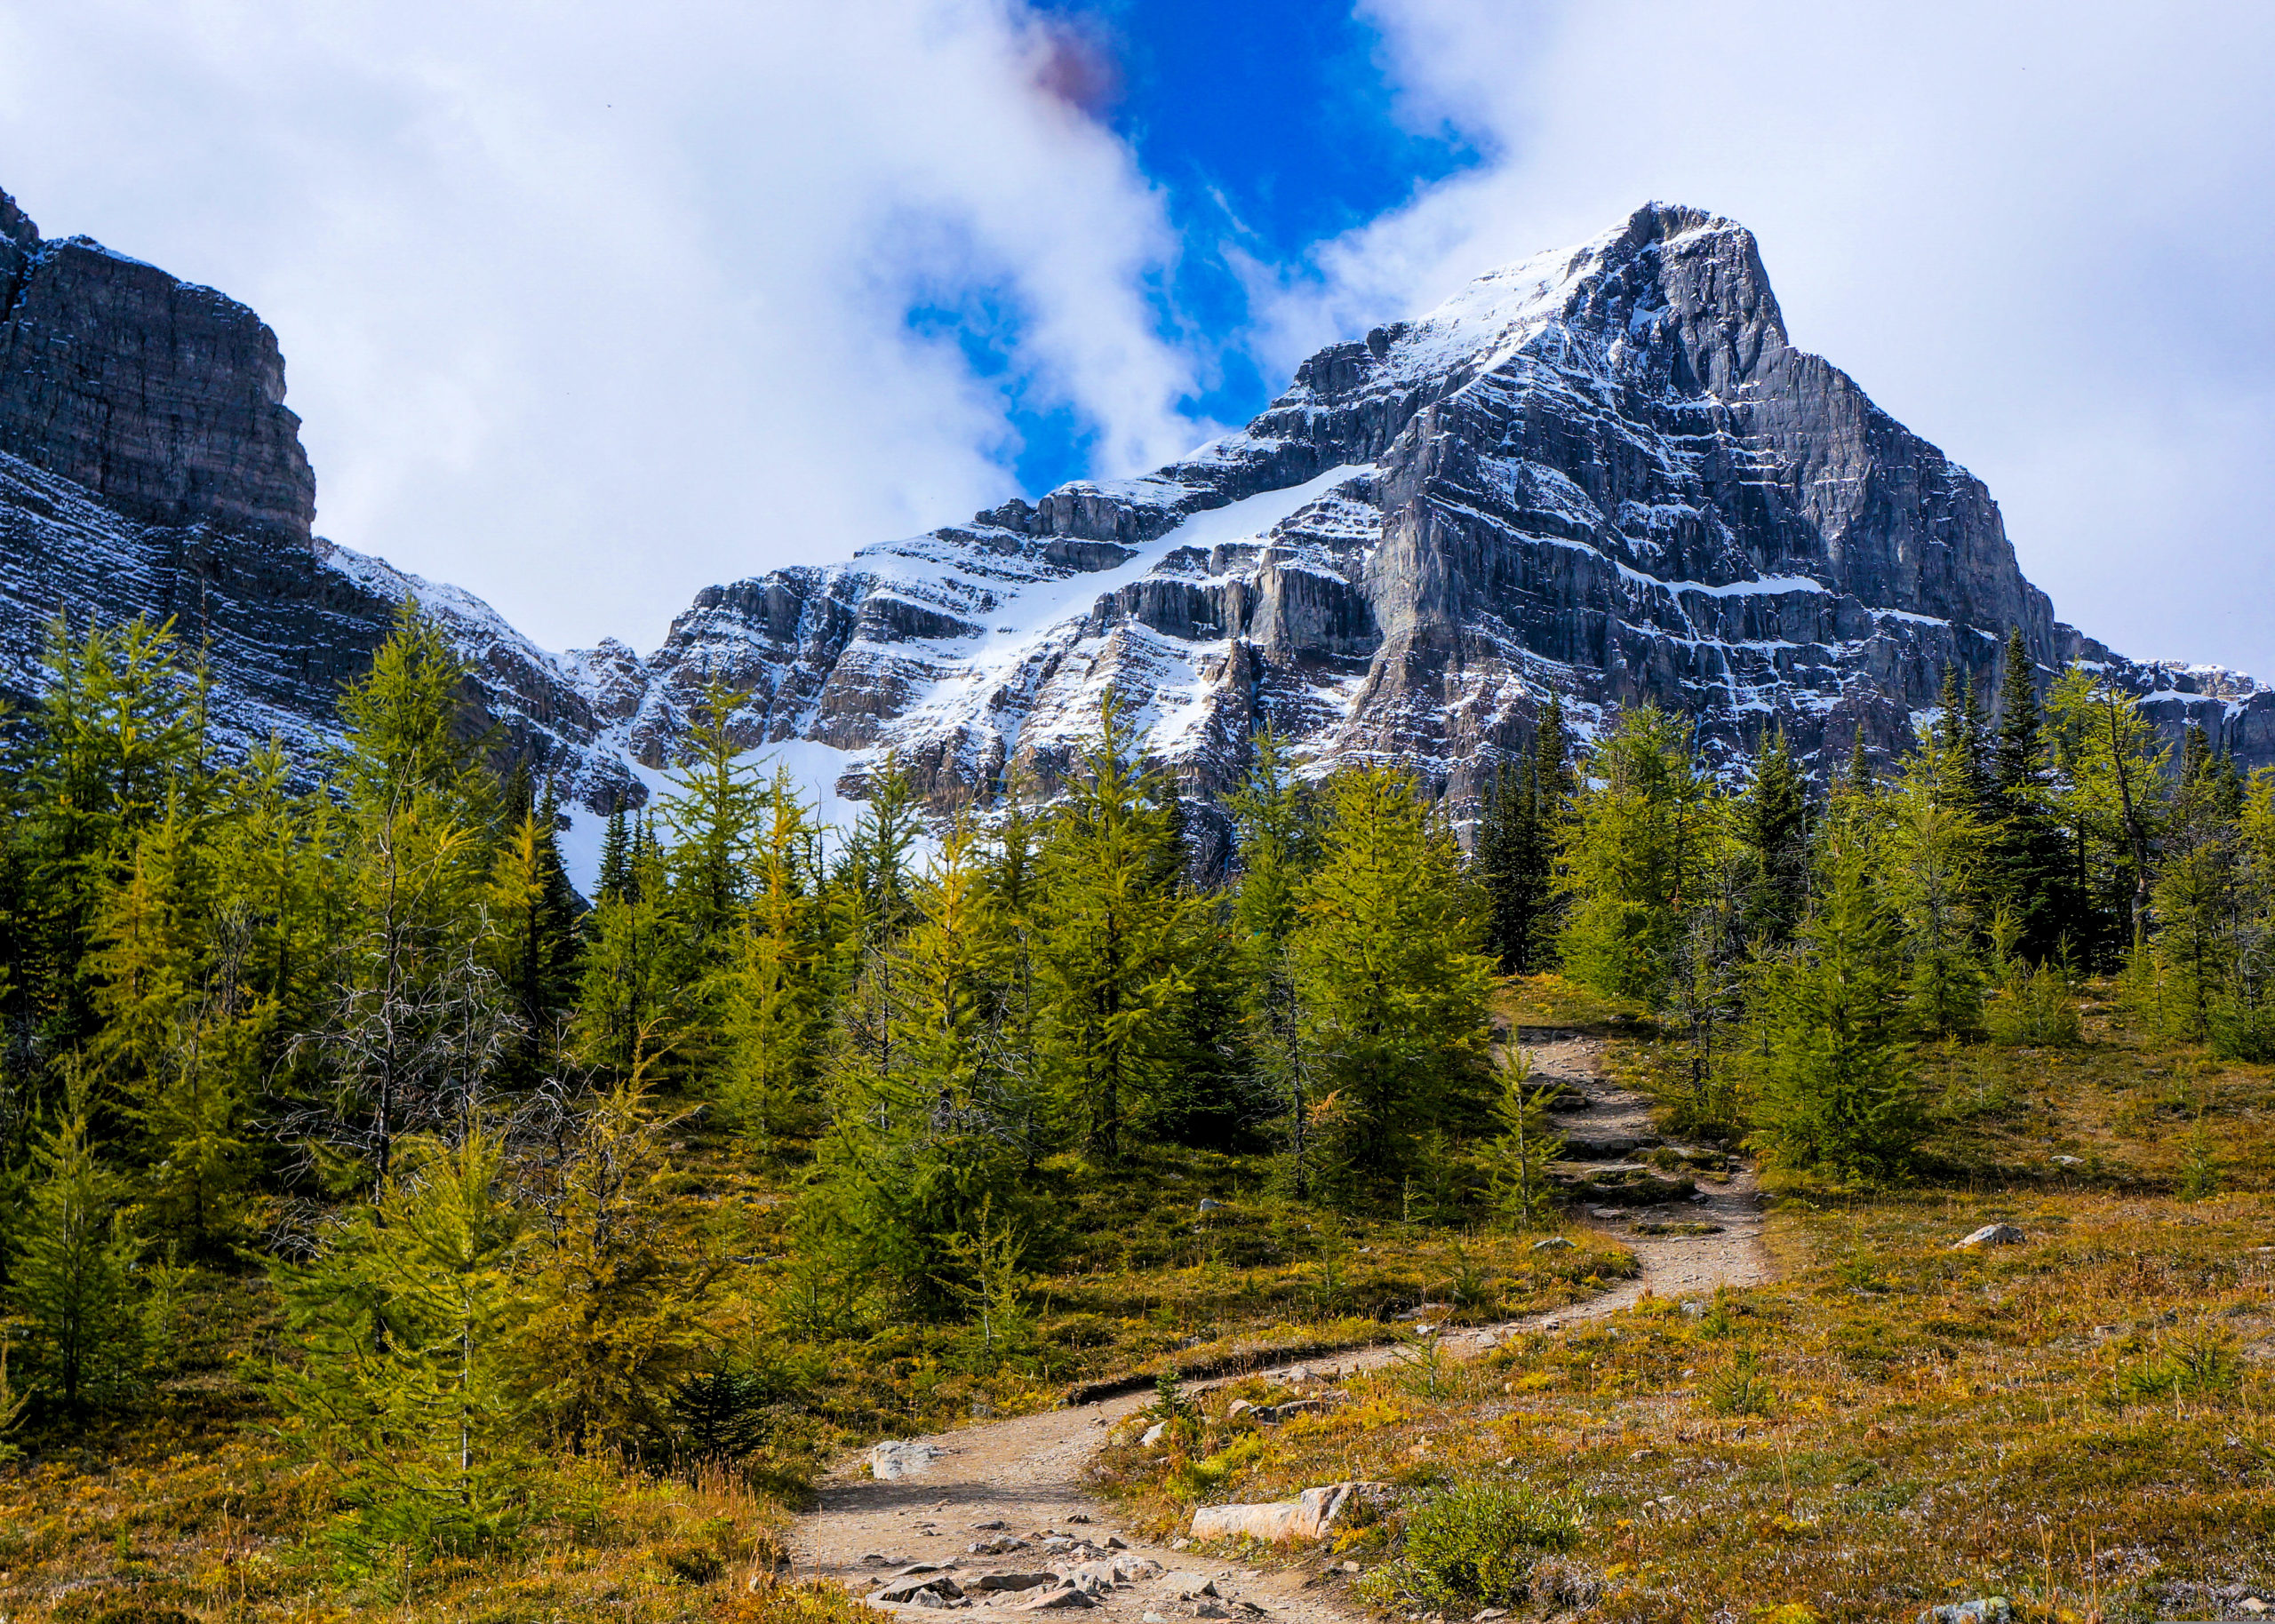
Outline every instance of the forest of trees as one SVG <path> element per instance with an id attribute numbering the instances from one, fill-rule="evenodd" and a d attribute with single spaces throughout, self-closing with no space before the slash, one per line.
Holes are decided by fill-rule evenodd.
<path id="1" fill-rule="evenodd" d="M 1931 730 L 1883 781 L 1859 751 L 1817 795 L 1773 733 L 1741 786 L 1719 784 L 1697 760 L 1682 721 L 1645 707 L 1617 716 L 1572 772 L 1561 768 L 1552 705 L 1542 746 L 1497 776 L 1476 840 L 1473 871 L 1490 900 L 1490 946 L 1510 971 L 1547 968 L 1648 1010 L 1680 1053 L 1681 1086 L 1671 1105 L 1680 1126 L 1744 1141 L 1775 1166 L 1871 1183 L 1912 1172 L 1928 1125 L 1919 1064 L 1923 1046 L 1977 1041 L 2056 1046 L 2079 1039 L 2075 989 L 2088 974 L 2119 973 L 2119 995 L 2153 1031 L 2231 1058 L 2275 1059 L 2267 951 L 2275 934 L 2275 772 L 2245 776 L 2192 728 L 2175 758 L 2130 697 L 2081 666 L 2062 673 L 2041 697 L 2018 632 L 2008 640 L 1995 713 L 1960 674 L 1950 675 Z"/>
<path id="2" fill-rule="evenodd" d="M 57 631 L 45 697 L 12 721 L 0 794 L 0 1431 L 136 1402 L 187 1269 L 249 1271 L 269 1282 L 283 1315 L 265 1391 L 300 1447 L 331 1465 L 356 1539 L 421 1550 L 482 1543 L 513 1513 L 537 1455 L 669 1452 L 723 1414 L 710 1316 L 747 1264 L 668 1202 L 683 1126 L 698 1114 L 794 1203 L 794 1249 L 763 1310 L 781 1342 L 839 1339 L 891 1318 L 975 1324 L 986 1357 L 1016 1301 L 1047 1158 L 1101 1171 L 1190 1147 L 1257 1156 L 1288 1202 L 1395 1212 L 1419 1180 L 1472 1191 L 1477 1222 L 1547 1223 L 1550 1133 L 1516 1056 L 1497 1057 L 1490 1004 L 1501 975 L 1552 970 L 1650 1016 L 1686 1058 L 1680 1119 L 1814 1176 L 1872 1182 L 1906 1177 L 1928 1130 L 1918 1053 L 1936 1042 L 2072 1040 L 2077 977 L 2105 969 L 2174 1032 L 2240 1055 L 2275 1054 L 2263 947 L 2275 913 L 2275 786 L 2191 742 L 2175 762 L 2127 697 L 2073 670 L 2041 702 L 2015 641 L 1996 719 L 1956 680 L 1933 732 L 1885 783 L 1856 761 L 1819 792 L 1776 737 L 1737 785 L 1707 773 L 1681 720 L 1645 708 L 1616 716 L 1577 754 L 1557 708 L 1493 782 L 1466 856 L 1444 805 L 1391 765 L 1307 775 L 1265 734 L 1231 815 L 1229 872 L 1200 873 L 1176 790 L 1144 764 L 1112 703 L 1058 791 L 941 816 L 886 761 L 851 828 L 823 828 L 793 782 L 751 768 L 713 690 L 659 806 L 611 819 L 589 908 L 563 872 L 551 790 L 494 775 L 459 713 L 463 668 L 443 634 L 407 603 L 395 635 L 340 703 L 340 744 L 313 783 L 272 748 L 239 763 L 210 759 L 196 662 L 161 627 Z"/>

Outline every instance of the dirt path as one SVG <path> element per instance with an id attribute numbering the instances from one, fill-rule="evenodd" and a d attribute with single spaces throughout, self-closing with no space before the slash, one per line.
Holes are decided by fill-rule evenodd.
<path id="1" fill-rule="evenodd" d="M 866 1452 L 842 1464 L 822 1483 L 819 1507 L 794 1527 L 792 1553 L 800 1576 L 835 1578 L 861 1588 L 913 1564 L 954 1565 L 966 1590 L 980 1572 L 1044 1570 L 1087 1560 L 1130 1578 L 1095 1596 L 1106 1620 L 1243 1617 L 1254 1607 L 1297 1624 L 1345 1624 L 1353 1615 L 1338 1606 L 1313 1568 L 1269 1571 L 1174 1552 L 1122 1531 L 1112 1510 L 1086 1493 L 1082 1472 L 1109 1427 L 1152 1401 L 1145 1393 L 910 1439 L 918 1469 L 890 1482 L 871 1477 Z M 1647 1291 L 1676 1297 L 1709 1294 L 1718 1284 L 1753 1284 L 1770 1277 L 1750 1173 L 1738 1172 L 1726 1186 L 1701 1182 L 1702 1200 L 1585 1221 L 1635 1251 L 1641 1275 L 1585 1303 L 1551 1314 L 1445 1333 L 1448 1351 L 1471 1357 L 1512 1333 L 1597 1318 L 1629 1306 Z M 1645 1101 L 1603 1080 L 1600 1040 L 1565 1032 L 1522 1032 L 1540 1075 L 1565 1082 L 1576 1096 L 1559 1117 L 1584 1159 L 1607 1166 L 1655 1139 Z M 1396 1357 L 1392 1347 L 1381 1346 L 1309 1361 L 1314 1377 L 1380 1367 Z M 971 1594 L 970 1605 L 1006 1612 L 1046 1593 L 1045 1589 Z M 1720 1225 L 1713 1233 L 1651 1237 L 1632 1232 L 1635 1222 Z M 1217 1596 L 1192 1596 L 1202 1579 L 1213 1583 Z"/>

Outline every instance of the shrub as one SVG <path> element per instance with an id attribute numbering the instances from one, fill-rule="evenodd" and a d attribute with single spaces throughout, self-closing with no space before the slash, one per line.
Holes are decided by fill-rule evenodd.
<path id="1" fill-rule="evenodd" d="M 1768 1415 L 1776 1405 L 1776 1396 L 1764 1372 L 1760 1370 L 1752 1349 L 1739 1348 L 1729 1368 L 1711 1380 L 1705 1396 L 1709 1408 L 1720 1415 Z"/>
<path id="2" fill-rule="evenodd" d="M 1542 1554 L 1568 1552 L 1577 1547 L 1581 1532 L 1580 1510 L 1571 1500 L 1518 1484 L 1472 1480 L 1452 1484 L 1417 1507 L 1407 1524 L 1402 1555 L 1376 1572 L 1377 1599 L 1386 1603 L 1401 1593 L 1440 1605 L 1512 1604 L 1524 1597 L 1536 1562 Z"/>

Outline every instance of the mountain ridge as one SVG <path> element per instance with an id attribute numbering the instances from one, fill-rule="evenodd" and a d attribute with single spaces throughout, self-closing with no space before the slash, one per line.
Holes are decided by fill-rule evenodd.
<path id="1" fill-rule="evenodd" d="M 305 757 L 329 737 L 331 699 L 375 649 L 405 593 L 442 619 L 471 662 L 467 726 L 496 726 L 501 753 L 557 780 L 586 820 L 645 800 L 714 678 L 737 692 L 730 728 L 752 751 L 788 749 L 818 790 L 851 795 L 888 751 L 938 803 L 991 798 L 1015 776 L 1049 792 L 1088 736 L 1105 690 L 1119 695 L 1150 754 L 1186 795 L 1209 800 L 1239 781 L 1257 729 L 1269 723 L 1319 770 L 1343 760 L 1397 759 L 1461 801 L 1505 754 L 1523 748 L 1551 692 L 1585 736 L 1615 707 L 1649 700 L 1692 716 L 1709 758 L 1733 765 L 1774 725 L 1814 758 L 1901 752 L 1953 664 L 1987 682 L 2010 625 L 2047 673 L 2083 658 L 2143 696 L 2168 730 L 2196 721 L 2248 765 L 2275 764 L 2275 696 L 2232 673 L 2127 661 L 2063 622 L 2023 572 L 1983 482 L 1887 414 L 1838 366 L 1792 344 L 1752 233 L 1705 211 L 1652 203 L 1593 240 L 1487 272 L 1427 314 L 1321 349 L 1252 422 L 1150 474 L 1072 482 L 831 563 L 795 565 L 699 591 L 651 655 L 613 641 L 560 655 L 539 649 L 486 604 L 316 537 L 314 487 L 274 334 L 243 305 L 78 237 L 52 243 L 0 193 L 0 684 L 26 697 L 40 687 L 42 639 L 53 616 L 171 616 L 210 649 L 221 740 L 243 747 L 274 733 Z"/>

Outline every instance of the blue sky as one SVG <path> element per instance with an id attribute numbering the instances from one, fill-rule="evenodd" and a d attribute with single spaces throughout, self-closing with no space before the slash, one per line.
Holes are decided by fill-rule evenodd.
<path id="1" fill-rule="evenodd" d="M 1199 375 L 1177 404 L 1197 422 L 1238 424 L 1253 416 L 1283 386 L 1249 345 L 1249 267 L 1297 265 L 1313 244 L 1358 228 L 1481 158 L 1481 142 L 1444 118 L 1401 118 L 1380 30 L 1349 10 L 1313 0 L 1256 0 L 1233 6 L 1203 0 L 1123 0 L 1106 6 L 1049 0 L 1034 11 L 1064 26 L 1069 91 L 1129 147 L 1147 179 L 1161 194 L 1178 251 L 1148 290 L 1163 340 L 1194 353 Z M 1008 420 L 1018 442 L 1010 465 L 1020 487 L 1034 492 L 1095 472 L 1096 432 L 1065 404 L 1041 402 L 1007 376 Z M 989 289 L 952 304 L 924 300 L 910 309 L 911 326 L 925 333 L 955 332 L 975 370 L 994 378 L 1010 373 L 1020 325 L 1017 307 Z"/>
<path id="2" fill-rule="evenodd" d="M 0 182 L 52 236 L 82 233 L 251 303 L 278 333 L 329 538 L 478 593 L 548 647 L 655 646 L 698 589 L 788 564 L 828 562 L 1074 476 L 1138 474 L 1247 418 L 1316 346 L 1426 309 L 1493 266 L 1594 236 L 1654 196 L 1714 209 L 1754 229 L 1795 340 L 1849 370 L 1881 406 L 1988 481 L 2024 567 L 2066 618 L 2132 655 L 2213 660 L 2275 676 L 2275 519 L 2262 487 L 2275 457 L 2275 8 L 2253 1 L 1738 0 L 1688 8 L 1654 0 L 329 0 L 321 7 L 248 0 L 0 0 Z"/>

